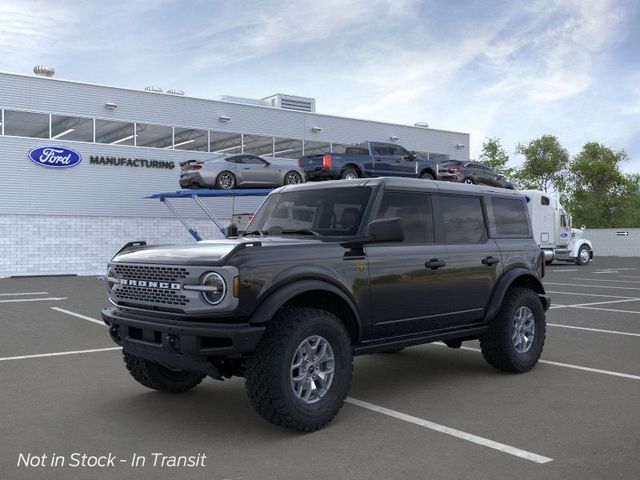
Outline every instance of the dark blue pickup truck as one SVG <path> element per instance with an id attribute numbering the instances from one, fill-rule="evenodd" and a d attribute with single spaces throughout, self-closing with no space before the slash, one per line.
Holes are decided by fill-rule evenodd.
<path id="1" fill-rule="evenodd" d="M 376 142 L 365 142 L 347 147 L 344 154 L 329 153 L 306 156 L 298 160 L 298 164 L 304 172 L 307 181 L 338 179 L 353 179 L 365 177 L 375 177 L 386 176 L 437 179 L 438 167 L 435 161 L 418 156 L 414 153 L 408 151 L 401 146 L 396 144 Z"/>

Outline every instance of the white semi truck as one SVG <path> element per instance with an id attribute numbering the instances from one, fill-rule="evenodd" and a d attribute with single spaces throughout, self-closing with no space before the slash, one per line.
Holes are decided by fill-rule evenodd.
<path id="1" fill-rule="evenodd" d="M 584 224 L 580 229 L 572 228 L 572 219 L 562 206 L 558 198 L 542 191 L 532 190 L 526 190 L 521 192 L 526 195 L 535 240 L 545 254 L 545 263 L 550 264 L 553 260 L 568 262 L 573 262 L 579 265 L 585 265 L 593 259 L 593 247 L 590 241 L 584 238 L 585 228 Z"/>

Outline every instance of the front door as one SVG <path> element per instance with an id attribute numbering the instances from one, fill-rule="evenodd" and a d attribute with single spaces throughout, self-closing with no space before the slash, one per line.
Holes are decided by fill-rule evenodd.
<path id="1" fill-rule="evenodd" d="M 243 163 L 238 165 L 241 170 L 243 182 L 247 184 L 258 185 L 279 185 L 279 175 L 278 168 L 271 163 L 259 157 L 251 155 L 246 155 L 243 159 Z"/>
<path id="2" fill-rule="evenodd" d="M 431 198 L 428 193 L 386 191 L 376 218 L 391 218 L 398 217 L 402 219 L 405 233 L 404 242 L 369 244 L 365 249 L 370 273 L 371 317 L 374 335 L 378 337 L 397 337 L 430 330 L 436 330 L 447 326 L 449 286 L 449 280 L 446 275 L 448 261 L 444 245 L 435 243 Z"/>

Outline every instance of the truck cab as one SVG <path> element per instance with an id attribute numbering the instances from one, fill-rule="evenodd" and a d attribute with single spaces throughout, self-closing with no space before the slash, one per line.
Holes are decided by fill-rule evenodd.
<path id="1" fill-rule="evenodd" d="M 545 255 L 545 261 L 548 265 L 555 260 L 575 263 L 579 265 L 585 265 L 593 259 L 593 247 L 590 241 L 584 237 L 586 226 L 583 225 L 580 229 L 572 228 L 572 219 L 570 215 L 564 208 L 557 197 L 542 191 L 534 190 L 521 191 L 526 197 L 535 239 Z"/>

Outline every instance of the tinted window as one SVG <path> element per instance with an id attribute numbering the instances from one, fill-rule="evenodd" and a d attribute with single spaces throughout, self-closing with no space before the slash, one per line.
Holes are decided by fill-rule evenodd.
<path id="1" fill-rule="evenodd" d="M 480 198 L 475 197 L 441 196 L 440 201 L 444 222 L 446 238 L 447 243 L 480 243 L 486 241 L 487 235 L 482 206 Z"/>
<path id="2" fill-rule="evenodd" d="M 225 161 L 232 163 L 245 163 L 244 161 L 244 157 L 238 156 L 234 157 L 230 157 L 225 159 Z"/>
<path id="3" fill-rule="evenodd" d="M 388 148 L 390 152 L 391 155 L 396 157 L 403 158 L 409 153 L 403 148 L 399 146 L 389 146 Z"/>
<path id="4" fill-rule="evenodd" d="M 274 140 L 275 145 L 275 149 L 273 155 L 274 157 L 289 158 L 299 158 L 302 156 L 303 144 L 302 140 L 289 139 L 276 137 Z"/>
<path id="5" fill-rule="evenodd" d="M 234 154 L 242 153 L 242 134 L 218 132 L 210 131 L 210 149 L 211 153 Z"/>
<path id="6" fill-rule="evenodd" d="M 208 151 L 208 132 L 204 130 L 193 129 L 176 127 L 174 131 L 174 143 L 173 148 L 181 150 Z"/>
<path id="7" fill-rule="evenodd" d="M 391 218 L 398 217 L 402 219 L 404 230 L 404 243 L 433 243 L 434 239 L 433 230 L 433 220 L 430 196 L 426 194 L 408 193 L 404 193 L 387 191 L 385 193 L 376 218 Z"/>
<path id="8" fill-rule="evenodd" d="M 134 145 L 134 124 L 132 123 L 96 119 L 95 124 L 96 129 L 95 134 L 95 139 L 97 143 L 125 145 Z"/>
<path id="9" fill-rule="evenodd" d="M 256 135 L 244 135 L 244 148 L 243 152 L 252 154 L 257 155 L 272 157 L 274 152 L 273 147 L 273 137 L 260 136 Z"/>
<path id="10" fill-rule="evenodd" d="M 497 235 L 501 235 L 516 236 L 514 235 L 528 236 L 529 232 L 528 217 L 527 217 L 525 204 L 520 199 L 504 198 L 492 198 L 492 202 Z"/>
<path id="11" fill-rule="evenodd" d="M 93 120 L 89 118 L 82 118 L 54 115 L 52 115 L 51 124 L 51 139 L 57 139 L 78 141 L 89 142 L 93 142 Z"/>
<path id="12" fill-rule="evenodd" d="M 374 145 L 374 150 L 376 155 L 384 156 L 388 156 L 392 155 L 392 151 L 391 150 L 388 146 L 384 145 Z"/>
<path id="13" fill-rule="evenodd" d="M 30 137 L 39 138 L 49 138 L 49 115 L 26 112 L 4 110 L 4 123 L 5 121 L 4 131 L 5 135 Z"/>
<path id="14" fill-rule="evenodd" d="M 309 155 L 322 154 L 330 152 L 331 148 L 330 143 L 326 142 L 309 141 L 305 140 L 304 143 L 304 154 L 305 156 Z"/>
<path id="15" fill-rule="evenodd" d="M 546 206 L 550 205 L 550 199 L 548 197 L 542 196 L 541 199 L 541 204 L 545 206 Z"/>
<path id="16" fill-rule="evenodd" d="M 369 154 L 369 150 L 365 147 L 348 147 L 345 152 L 348 155 L 361 155 L 368 156 Z"/>
<path id="17" fill-rule="evenodd" d="M 254 156 L 245 156 L 244 158 L 243 156 L 243 161 L 238 163 L 242 163 L 256 165 L 264 165 L 268 162 L 258 157 Z"/>
<path id="18" fill-rule="evenodd" d="M 160 148 L 164 148 L 171 147 L 173 142 L 173 132 L 172 127 L 158 125 L 137 123 L 136 126 L 136 146 L 142 146 Z"/>

